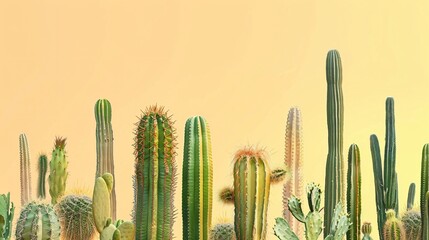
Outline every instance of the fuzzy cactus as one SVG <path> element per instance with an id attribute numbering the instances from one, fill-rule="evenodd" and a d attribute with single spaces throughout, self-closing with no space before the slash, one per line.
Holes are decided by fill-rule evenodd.
<path id="1" fill-rule="evenodd" d="M 49 191 L 51 198 L 52 204 L 56 204 L 59 198 L 63 196 L 66 188 L 66 184 L 68 175 L 67 169 L 68 163 L 65 149 L 66 143 L 66 138 L 57 137 L 55 141 L 55 145 L 52 153 L 52 157 L 50 163 L 50 174 L 48 179 L 49 181 Z"/>
<path id="2" fill-rule="evenodd" d="M 399 219 L 396 218 L 396 214 L 394 210 L 393 209 L 389 209 L 386 213 L 386 221 L 383 228 L 383 235 L 385 240 L 406 240 L 405 230 L 402 223 Z"/>
<path id="3" fill-rule="evenodd" d="M 135 155 L 134 200 L 133 216 L 136 229 L 136 240 L 146 240 L 169 239 L 173 239 L 173 226 L 175 213 L 173 201 L 176 184 L 176 175 L 177 169 L 175 159 L 176 139 L 175 132 L 171 118 L 167 114 L 164 109 L 157 106 L 152 106 L 146 110 L 137 125 L 135 144 Z"/>
<path id="4" fill-rule="evenodd" d="M 267 212 L 270 189 L 270 170 L 268 165 L 266 153 L 262 150 L 260 150 L 249 147 L 237 151 L 234 157 L 234 168 L 233 172 L 234 180 L 234 205 L 235 217 L 234 221 L 236 236 L 237 240 L 263 240 L 266 238 L 267 226 Z"/>
<path id="5" fill-rule="evenodd" d="M 360 240 L 360 227 L 361 221 L 360 217 L 361 213 L 361 178 L 360 155 L 359 149 L 356 144 L 352 144 L 349 149 L 348 156 L 347 186 L 347 211 L 350 215 L 350 218 L 352 222 L 351 228 L 347 233 L 347 240 Z"/>
<path id="6" fill-rule="evenodd" d="M 60 220 L 63 239 L 77 240 L 82 239 L 92 239 L 95 234 L 95 229 L 93 216 L 92 211 L 92 199 L 86 196 L 82 195 L 69 195 L 62 197 L 56 206 L 56 209 Z"/>
<path id="7" fill-rule="evenodd" d="M 371 236 L 370 235 L 372 231 L 372 228 L 371 223 L 367 222 L 364 222 L 362 225 L 362 232 L 363 236 L 362 240 L 373 240 Z"/>
<path id="8" fill-rule="evenodd" d="M 326 66 L 327 92 L 327 108 L 328 142 L 328 154 L 326 164 L 325 186 L 324 217 L 325 226 L 324 231 L 324 236 L 327 237 L 331 228 L 334 210 L 337 203 L 340 202 L 345 206 L 346 191 L 345 186 L 345 176 L 343 156 L 343 117 L 344 113 L 342 86 L 342 70 L 341 59 L 338 50 L 332 50 L 327 53 Z"/>
<path id="9" fill-rule="evenodd" d="M 106 99 L 99 99 L 96 103 L 94 109 L 95 116 L 96 122 L 96 153 L 97 158 L 96 173 L 96 178 L 101 176 L 107 172 L 111 174 L 115 179 L 114 170 L 113 145 L 113 133 L 111 121 L 112 117 L 112 110 L 110 102 Z M 111 214 L 112 220 L 116 220 L 116 197 L 115 186 L 113 186 L 111 194 Z"/>
<path id="10" fill-rule="evenodd" d="M 234 224 L 226 223 L 219 223 L 221 224 L 216 224 L 211 231 L 211 235 L 210 240 L 236 240 L 234 228 Z"/>
<path id="11" fill-rule="evenodd" d="M 20 160 L 20 173 L 21 195 L 21 205 L 24 205 L 32 200 L 31 175 L 31 169 L 29 153 L 29 149 L 26 135 L 24 134 L 20 134 L 19 138 Z"/>
<path id="12" fill-rule="evenodd" d="M 6 194 L 0 194 L 0 240 L 9 240 L 11 239 L 12 229 L 12 225 L 14 214 L 15 207 L 14 206 L 13 202 L 10 201 L 10 193 Z"/>
<path id="13" fill-rule="evenodd" d="M 46 197 L 46 189 L 45 185 L 46 181 L 46 175 L 48 167 L 48 162 L 47 157 L 45 154 L 41 154 L 39 157 L 38 162 L 38 170 L 39 170 L 37 194 L 39 199 L 45 199 Z"/>
<path id="14" fill-rule="evenodd" d="M 39 203 L 31 202 L 25 205 L 21 211 L 20 216 L 17 222 L 16 233 L 16 240 L 59 240 L 61 232 L 59 219 L 52 205 L 48 204 Z"/>

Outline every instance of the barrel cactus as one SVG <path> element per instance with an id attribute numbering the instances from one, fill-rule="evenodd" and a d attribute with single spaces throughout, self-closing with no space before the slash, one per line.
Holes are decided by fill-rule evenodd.
<path id="1" fill-rule="evenodd" d="M 0 240 L 9 240 L 11 239 L 12 229 L 12 223 L 14 215 L 14 212 L 15 208 L 13 202 L 10 201 L 10 193 L 6 194 L 0 194 Z"/>
<path id="2" fill-rule="evenodd" d="M 55 141 L 55 145 L 52 154 L 52 158 L 50 162 L 50 174 L 48 179 L 49 181 L 49 191 L 51 198 L 52 204 L 56 204 L 59 198 L 63 196 L 66 188 L 66 184 L 68 175 L 67 169 L 68 163 L 65 149 L 66 143 L 66 138 L 57 137 Z"/>
<path id="3" fill-rule="evenodd" d="M 371 236 L 370 235 L 372 231 L 372 228 L 371 223 L 367 222 L 364 222 L 362 225 L 362 232 L 363 236 L 362 240 L 373 240 Z"/>
<path id="4" fill-rule="evenodd" d="M 216 224 L 211 231 L 211 235 L 210 240 L 236 240 L 234 228 L 234 224 L 226 223 L 219 223 L 221 224 Z"/>

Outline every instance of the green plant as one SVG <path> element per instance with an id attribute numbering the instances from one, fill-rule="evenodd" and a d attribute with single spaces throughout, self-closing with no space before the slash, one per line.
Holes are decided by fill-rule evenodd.
<path id="1" fill-rule="evenodd" d="M 303 237 L 303 230 L 302 226 L 292 215 L 287 206 L 288 204 L 288 199 L 294 194 L 297 198 L 302 198 L 303 180 L 302 167 L 303 169 L 302 144 L 302 126 L 301 113 L 298 108 L 291 108 L 288 113 L 285 138 L 285 164 L 288 171 L 288 181 L 285 182 L 283 190 L 283 216 L 290 225 L 292 230 L 299 236 Z"/>
<path id="2" fill-rule="evenodd" d="M 414 208 L 415 188 L 415 184 L 411 183 L 409 187 L 407 201 L 407 208 L 406 212 L 402 214 L 401 220 L 405 229 L 406 235 L 409 239 L 417 240 L 421 240 L 422 238 L 422 232 L 421 213 L 415 209 Z"/>
<path id="3" fill-rule="evenodd" d="M 136 158 L 135 167 L 134 190 L 134 208 L 133 213 L 136 230 L 136 240 L 171 239 L 175 211 L 173 203 L 176 184 L 176 173 L 177 169 L 175 159 L 176 138 L 175 133 L 171 119 L 163 109 L 156 106 L 152 106 L 146 110 L 137 125 L 135 144 L 135 152 Z"/>
<path id="4" fill-rule="evenodd" d="M 104 173 L 102 176 L 97 178 L 95 182 L 93 193 L 92 204 L 92 213 L 94 221 L 95 226 L 98 232 L 101 233 L 105 227 L 111 225 L 107 223 L 109 218 L 111 223 L 110 212 L 111 214 L 110 207 L 110 193 L 113 186 L 113 176 L 109 173 Z"/>
<path id="5" fill-rule="evenodd" d="M 363 240 L 373 240 L 371 236 L 370 235 L 372 231 L 372 228 L 371 223 L 368 222 L 364 222 L 362 225 L 362 234 L 364 235 L 362 239 Z"/>
<path id="6" fill-rule="evenodd" d="M 429 209 L 426 209 L 429 203 L 427 202 L 426 198 L 426 194 L 429 190 L 429 144 L 425 144 L 422 151 L 421 172 L 421 182 L 420 199 L 420 203 L 422 222 L 423 231 L 422 232 L 422 238 L 425 239 L 429 239 L 429 223 L 425 217 L 424 218 L 425 214 Z"/>
<path id="7" fill-rule="evenodd" d="M 415 183 L 411 183 L 409 187 L 407 199 L 407 211 L 410 210 L 412 210 L 414 206 L 415 193 L 415 189 L 416 187 Z"/>
<path id="8" fill-rule="evenodd" d="M 379 236 L 381 240 L 384 240 L 383 231 L 383 227 L 386 220 L 386 210 L 393 209 L 397 214 L 398 210 L 398 188 L 397 181 L 398 183 L 397 174 L 395 169 L 396 163 L 396 147 L 394 106 L 394 102 L 393 98 L 389 97 L 386 100 L 386 127 L 384 163 L 384 170 L 382 171 L 381 157 L 379 143 L 377 136 L 373 133 L 370 137 L 370 142 L 373 167 L 375 189 L 376 201 L 377 220 L 379 232 Z"/>
<path id="9" fill-rule="evenodd" d="M 29 152 L 28 144 L 26 135 L 24 134 L 20 134 L 19 138 L 20 160 L 20 173 L 21 195 L 21 205 L 23 205 L 31 201 L 32 190 L 31 185 L 31 170 Z"/>
<path id="10" fill-rule="evenodd" d="M 425 212 L 424 210 L 422 217 L 421 215 L 422 221 L 422 239 L 428 239 L 429 237 L 429 201 L 429 191 L 427 191 L 425 197 Z"/>
<path id="11" fill-rule="evenodd" d="M 106 99 L 99 99 L 96 103 L 94 108 L 96 123 L 96 152 L 97 158 L 96 173 L 96 177 L 99 177 L 103 174 L 107 172 L 112 174 L 115 179 L 114 170 L 113 145 L 113 133 L 111 121 L 112 117 L 112 110 L 110 102 Z M 113 186 L 111 194 L 111 214 L 112 220 L 116 220 L 116 197 L 115 186 Z"/>
<path id="12" fill-rule="evenodd" d="M 219 223 L 221 224 L 216 224 L 211 231 L 211 235 L 210 240 L 236 240 L 234 228 L 234 224 L 226 223 Z"/>
<path id="13" fill-rule="evenodd" d="M 347 233 L 347 240 L 360 240 L 361 235 L 360 232 L 361 217 L 360 219 L 361 211 L 361 177 L 360 158 L 360 154 L 358 146 L 356 144 L 352 144 L 349 149 L 348 156 L 347 186 L 347 211 L 350 215 L 350 217 L 352 224 L 350 229 Z"/>
<path id="14" fill-rule="evenodd" d="M 268 165 L 266 153 L 262 150 L 260 150 L 249 147 L 237 151 L 234 157 L 234 168 L 233 172 L 234 178 L 234 205 L 235 217 L 234 221 L 236 236 L 237 240 L 253 240 L 251 239 L 260 240 L 265 239 L 267 230 L 267 212 L 270 189 L 270 170 Z"/>
<path id="15" fill-rule="evenodd" d="M 52 157 L 50 163 L 50 174 L 48 179 L 49 181 L 49 191 L 51 198 L 52 204 L 56 204 L 59 198 L 63 196 L 66 188 L 66 184 L 68 175 L 67 169 L 68 163 L 65 149 L 66 143 L 66 138 L 57 137 L 55 140 L 55 144 L 54 148 L 52 152 Z"/>
<path id="16" fill-rule="evenodd" d="M 10 240 L 12 231 L 12 223 L 14 215 L 14 212 L 15 208 L 13 202 L 10 201 L 10 193 L 6 194 L 1 194 L 0 197 L 0 240 Z"/>
<path id="17" fill-rule="evenodd" d="M 43 199 L 47 198 L 46 197 L 45 185 L 46 179 L 46 175 L 48 166 L 47 161 L 47 157 L 45 154 L 41 154 L 39 157 L 38 166 L 39 173 L 38 184 L 38 198 Z"/>
<path id="18" fill-rule="evenodd" d="M 21 211 L 20 216 L 17 222 L 16 233 L 16 240 L 55 240 L 59 240 L 61 231 L 58 217 L 51 204 L 47 204 L 31 202 L 25 205 Z"/>
<path id="19" fill-rule="evenodd" d="M 342 70 L 341 59 L 338 50 L 330 50 L 327 55 L 326 64 L 327 94 L 327 108 L 328 142 L 328 154 L 326 163 L 325 188 L 325 196 L 324 219 L 325 225 L 324 232 L 324 236 L 327 237 L 330 231 L 335 207 L 338 202 L 341 202 L 344 207 L 345 203 L 346 192 L 345 187 L 344 166 L 343 155 L 343 115 L 344 108 L 343 104 L 342 81 Z"/>
<path id="20" fill-rule="evenodd" d="M 384 225 L 383 231 L 383 235 L 385 240 L 406 240 L 405 230 L 400 220 L 396 218 L 396 214 L 394 210 L 393 209 L 389 209 L 386 213 L 386 221 Z"/>

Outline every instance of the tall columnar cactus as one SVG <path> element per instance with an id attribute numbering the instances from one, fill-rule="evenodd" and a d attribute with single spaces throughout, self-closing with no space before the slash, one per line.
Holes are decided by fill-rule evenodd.
<path id="1" fill-rule="evenodd" d="M 382 172 L 382 167 L 379 143 L 377 136 L 373 133 L 370 137 L 370 142 L 373 167 L 375 189 L 376 201 L 377 220 L 380 240 L 385 239 L 382 233 L 384 224 L 386 220 L 386 210 L 393 209 L 397 214 L 398 210 L 398 183 L 397 174 L 395 169 L 396 163 L 395 123 L 394 108 L 394 102 L 393 98 L 389 97 L 386 100 L 386 127 L 384 165 L 384 169 Z"/>
<path id="2" fill-rule="evenodd" d="M 146 110 L 137 125 L 135 144 L 135 152 L 136 158 L 135 167 L 134 190 L 134 208 L 133 212 L 136 229 L 136 240 L 172 239 L 172 230 L 175 212 L 173 203 L 176 184 L 176 168 L 175 157 L 176 139 L 175 132 L 171 119 L 163 109 L 156 106 L 152 106 Z"/>
<path id="3" fill-rule="evenodd" d="M 362 234 L 364 235 L 362 239 L 363 240 L 373 240 L 371 236 L 370 235 L 372 231 L 372 228 L 371 223 L 367 222 L 366 222 L 362 224 Z"/>
<path id="4" fill-rule="evenodd" d="M 52 206 L 53 205 L 31 202 L 22 208 L 20 216 L 17 222 L 16 233 L 16 240 L 60 240 L 60 225 L 58 217 Z"/>
<path id="5" fill-rule="evenodd" d="M 65 191 L 68 174 L 67 169 L 68 163 L 65 149 L 66 143 L 66 138 L 57 137 L 55 141 L 55 145 L 52 154 L 52 158 L 50 162 L 50 174 L 48 179 L 49 181 L 49 191 L 51 198 L 52 204 L 56 204 L 59 198 L 63 195 Z"/>
<path id="6" fill-rule="evenodd" d="M 0 240 L 9 240 L 11 239 L 12 227 L 12 223 L 14 215 L 14 212 L 15 208 L 13 202 L 10 201 L 10 193 L 6 194 L 1 194 L 0 197 Z"/>
<path id="7" fill-rule="evenodd" d="M 422 214 L 421 219 L 422 217 L 422 239 L 429 239 L 429 190 L 425 195 L 425 210 Z"/>
<path id="8" fill-rule="evenodd" d="M 47 157 L 45 154 L 41 154 L 39 157 L 38 166 L 39 173 L 38 184 L 38 198 L 43 199 L 47 198 L 46 197 L 46 189 L 45 185 L 46 179 L 46 175 L 48 166 Z"/>
<path id="9" fill-rule="evenodd" d="M 235 155 L 234 160 L 234 168 L 233 172 L 234 178 L 234 196 L 235 218 L 234 222 L 237 240 L 262 240 L 266 238 L 267 226 L 267 212 L 270 189 L 270 171 L 266 154 L 263 150 L 260 150 L 249 147 L 238 151 Z"/>
<path id="10" fill-rule="evenodd" d="M 429 222 L 426 222 L 425 213 L 429 209 L 426 209 L 428 205 L 426 201 L 426 194 L 429 190 L 429 144 L 425 144 L 422 151 L 421 172 L 421 181 L 420 200 L 420 204 L 422 221 L 423 231 L 423 239 L 429 239 Z"/>
<path id="11" fill-rule="evenodd" d="M 112 117 L 112 110 L 110 102 L 106 99 L 99 99 L 96 103 L 94 108 L 96 123 L 96 142 L 97 158 L 96 173 L 96 177 L 100 177 L 107 172 L 112 174 L 115 179 L 114 170 L 113 145 L 113 134 L 111 121 Z M 113 186 L 111 197 L 111 214 L 112 220 L 116 220 L 116 199 L 115 186 Z"/>
<path id="12" fill-rule="evenodd" d="M 288 199 L 293 195 L 299 198 L 302 198 L 303 180 L 302 170 L 303 166 L 302 147 L 302 126 L 301 113 L 298 108 L 291 108 L 289 111 L 286 125 L 285 148 L 285 164 L 288 170 L 289 180 L 284 184 L 283 193 L 283 216 L 287 221 L 291 227 L 291 228 L 299 237 L 303 236 L 303 229 L 301 224 L 296 220 L 288 209 L 287 205 L 288 203 Z"/>
<path id="13" fill-rule="evenodd" d="M 406 240 L 405 230 L 400 220 L 396 218 L 396 214 L 394 209 L 389 209 L 386 213 L 386 221 L 384 225 L 383 231 L 384 239 L 387 240 Z"/>
<path id="14" fill-rule="evenodd" d="M 31 201 L 32 196 L 31 198 L 32 193 L 31 189 L 31 170 L 29 152 L 28 144 L 26 135 L 24 134 L 20 134 L 19 138 L 20 160 L 20 173 L 21 195 L 21 205 L 23 205 Z"/>
<path id="15" fill-rule="evenodd" d="M 343 154 L 343 111 L 342 74 L 341 58 L 337 50 L 332 50 L 327 53 L 326 66 L 327 92 L 327 111 L 328 133 L 328 153 L 326 165 L 325 186 L 325 196 L 324 219 L 325 224 L 324 233 L 324 237 L 328 236 L 331 226 L 335 206 L 340 201 L 345 207 L 345 199 L 346 193 L 345 184 Z"/>
<path id="16" fill-rule="evenodd" d="M 210 133 L 208 125 L 205 119 L 199 116 L 189 118 L 186 122 L 185 131 L 185 138 L 183 164 L 182 216 L 183 220 L 183 239 L 188 240 L 197 239 L 204 240 L 208 240 L 210 237 L 212 215 L 213 181 L 213 169 Z"/>
<path id="17" fill-rule="evenodd" d="M 352 144 L 349 149 L 348 156 L 347 186 L 347 211 L 350 215 L 350 218 L 352 222 L 351 228 L 347 233 L 347 240 L 360 240 L 360 227 L 361 221 L 360 217 L 361 213 L 361 177 L 360 158 L 360 154 L 358 146 L 356 144 Z"/>

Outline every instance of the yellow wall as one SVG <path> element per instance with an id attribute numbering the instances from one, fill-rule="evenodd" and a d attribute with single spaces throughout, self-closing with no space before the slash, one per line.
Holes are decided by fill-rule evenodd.
<path id="1" fill-rule="evenodd" d="M 345 110 L 344 139 L 344 154 L 351 143 L 357 143 L 361 149 L 363 188 L 363 220 L 371 221 L 376 230 L 374 186 L 369 146 L 369 134 L 377 133 L 384 149 L 384 101 L 387 96 L 395 97 L 397 140 L 397 171 L 399 176 L 401 209 L 405 209 L 406 193 L 410 182 L 416 182 L 419 189 L 421 149 L 424 143 L 429 142 L 429 67 L 429 15 L 429 5 L 369 1 L 365 3 L 324 1 L 320 3 L 309 3 L 281 0 L 258 1 L 254 0 L 218 1 L 171 0 L 149 1 L 57 1 L 0 1 L 0 134 L 1 169 L 0 178 L 0 193 L 10 191 L 14 202 L 20 202 L 18 134 L 27 133 L 31 154 L 34 187 L 37 179 L 36 160 L 40 152 L 50 153 L 55 135 L 67 136 L 69 163 L 69 188 L 78 185 L 92 189 L 95 170 L 95 125 L 93 106 L 97 98 L 108 98 L 112 104 L 119 217 L 128 219 L 132 208 L 133 142 L 134 125 L 141 110 L 152 104 L 164 105 L 174 116 L 179 140 L 177 160 L 181 169 L 184 121 L 190 116 L 199 114 L 206 117 L 211 126 L 214 164 L 214 191 L 232 183 L 231 162 L 234 152 L 243 145 L 254 144 L 266 147 L 270 154 L 272 166 L 281 166 L 283 160 L 285 125 L 288 109 L 292 106 L 299 106 L 303 113 L 305 182 L 313 181 L 323 184 L 327 149 L 325 59 L 328 49 L 339 49 L 343 63 L 343 85 Z M 274 186 L 271 193 L 269 216 L 270 239 L 275 239 L 271 232 L 274 218 L 281 215 L 281 186 Z M 221 216 L 233 217 L 233 206 L 224 207 L 215 197 L 214 222 Z M 179 182 L 176 204 L 179 210 L 174 233 L 181 240 L 181 186 Z"/>

